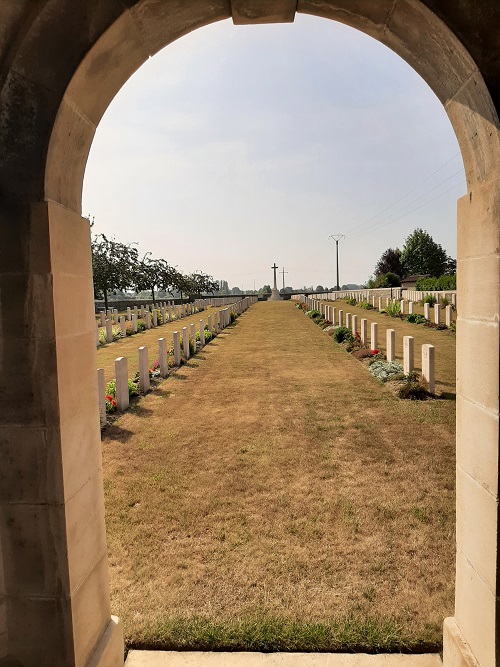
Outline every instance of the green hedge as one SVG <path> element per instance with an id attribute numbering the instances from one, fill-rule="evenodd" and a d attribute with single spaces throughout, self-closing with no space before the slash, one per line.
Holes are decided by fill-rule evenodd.
<path id="1" fill-rule="evenodd" d="M 437 278 L 427 278 L 419 279 L 416 283 L 415 290 L 420 291 L 437 291 L 456 290 L 456 274 L 452 275 L 444 275 Z"/>

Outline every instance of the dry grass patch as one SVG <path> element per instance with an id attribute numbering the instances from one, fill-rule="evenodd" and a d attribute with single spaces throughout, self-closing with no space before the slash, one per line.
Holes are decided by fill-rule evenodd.
<path id="1" fill-rule="evenodd" d="M 122 616 L 128 645 L 179 648 L 270 650 L 307 650 L 423 648 L 440 643 L 442 619 L 453 612 L 454 545 L 454 461 L 453 402 L 410 404 L 399 401 L 376 382 L 358 362 L 336 345 L 291 303 L 257 303 L 228 330 L 109 429 L 103 442 L 108 538 L 114 613 Z"/>

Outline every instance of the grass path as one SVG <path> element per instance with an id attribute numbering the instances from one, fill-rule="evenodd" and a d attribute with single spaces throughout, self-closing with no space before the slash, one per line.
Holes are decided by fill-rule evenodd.
<path id="1" fill-rule="evenodd" d="M 451 401 L 401 402 L 373 379 L 361 364 L 338 347 L 290 302 L 255 304 L 232 326 L 110 428 L 102 439 L 113 611 L 123 619 L 127 644 L 168 648 L 316 650 L 413 647 L 441 642 L 442 619 L 453 612 L 454 542 L 454 405 Z"/>

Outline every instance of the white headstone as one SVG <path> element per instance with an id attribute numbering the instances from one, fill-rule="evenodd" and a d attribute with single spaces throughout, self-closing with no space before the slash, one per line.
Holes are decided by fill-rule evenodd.
<path id="1" fill-rule="evenodd" d="M 179 332 L 175 331 L 173 334 L 173 338 L 174 360 L 174 365 L 178 368 L 181 364 L 181 352 L 180 339 Z"/>
<path id="2" fill-rule="evenodd" d="M 146 346 L 142 346 L 138 348 L 139 358 L 139 386 L 141 393 L 147 393 L 148 390 L 149 392 L 150 386 L 149 367 L 148 350 Z"/>
<path id="3" fill-rule="evenodd" d="M 414 338 L 411 336 L 403 336 L 403 363 L 404 373 L 407 374 L 414 370 Z"/>
<path id="4" fill-rule="evenodd" d="M 119 319 L 120 329 L 121 335 L 124 339 L 126 336 L 126 321 L 124 316 L 121 316 Z"/>
<path id="5" fill-rule="evenodd" d="M 422 379 L 428 383 L 428 391 L 432 394 L 434 394 L 435 388 L 435 379 L 434 374 L 435 364 L 434 345 L 426 344 L 422 346 Z"/>
<path id="6" fill-rule="evenodd" d="M 111 319 L 107 319 L 105 325 L 106 323 L 106 337 L 107 343 L 109 343 L 113 342 L 112 325 Z"/>
<path id="7" fill-rule="evenodd" d="M 361 341 L 363 345 L 366 345 L 368 341 L 367 334 L 367 328 L 368 322 L 366 318 L 361 318 L 361 329 L 360 333 Z"/>
<path id="8" fill-rule="evenodd" d="M 386 351 L 387 361 L 391 362 L 395 360 L 395 330 L 391 329 L 387 329 L 386 334 Z"/>
<path id="9" fill-rule="evenodd" d="M 129 406 L 128 370 L 127 357 L 120 357 L 115 360 L 116 397 L 117 409 L 122 412 L 126 410 Z M 125 320 L 125 318 L 121 316 L 120 320 Z"/>
<path id="10" fill-rule="evenodd" d="M 187 361 L 190 357 L 189 342 L 189 338 L 187 326 L 182 328 L 183 350 L 184 356 Z"/>
<path id="11" fill-rule="evenodd" d="M 159 362 L 160 374 L 163 378 L 167 377 L 168 373 L 168 359 L 167 355 L 166 342 L 165 338 L 160 338 L 158 341 L 158 350 Z"/>
<path id="12" fill-rule="evenodd" d="M 449 305 L 445 307 L 445 322 L 447 327 L 450 327 L 452 323 L 452 307 L 453 306 Z"/>
<path id="13" fill-rule="evenodd" d="M 439 325 L 441 321 L 441 309 L 439 301 L 438 303 L 434 304 L 434 321 L 436 325 Z"/>
<path id="14" fill-rule="evenodd" d="M 104 369 L 100 368 L 97 369 L 98 391 L 98 401 L 100 417 L 100 421 L 101 427 L 105 426 L 107 422 L 105 393 L 106 387 Z"/>
<path id="15" fill-rule="evenodd" d="M 430 304 L 428 303 L 424 303 L 424 316 L 426 320 L 430 320 Z"/>
<path id="16" fill-rule="evenodd" d="M 378 348 L 378 324 L 374 321 L 371 325 L 370 349 L 373 350 L 377 350 Z"/>
<path id="17" fill-rule="evenodd" d="M 200 339 L 201 347 L 203 347 L 205 343 L 204 330 L 204 321 L 205 320 L 201 319 L 199 321 L 199 327 Z"/>

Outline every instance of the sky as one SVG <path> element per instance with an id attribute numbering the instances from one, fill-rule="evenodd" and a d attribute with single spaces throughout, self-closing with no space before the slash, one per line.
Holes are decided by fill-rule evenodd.
<path id="1" fill-rule="evenodd" d="M 344 234 L 339 244 L 340 283 L 364 283 L 373 272 L 377 260 L 388 247 L 403 247 L 405 238 L 417 227 L 427 230 L 449 255 L 456 257 L 456 200 L 466 192 L 465 177 L 456 137 L 442 105 L 426 83 L 400 57 L 375 40 L 340 23 L 299 14 L 293 24 L 234 26 L 229 19 L 197 30 L 174 42 L 148 61 L 129 79 L 109 106 L 96 131 L 85 173 L 82 214 L 95 218 L 94 232 L 112 236 L 124 243 L 139 243 L 139 253 L 151 252 L 185 273 L 201 271 L 246 290 L 272 283 L 272 264 L 285 271 L 285 285 L 297 288 L 321 285 L 329 288 L 336 284 L 335 243 L 329 235 Z"/>

